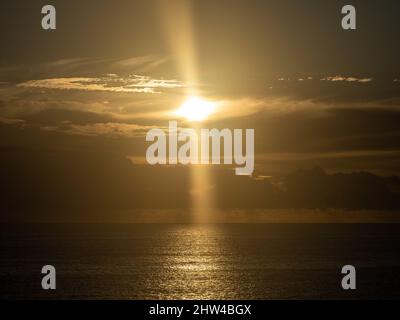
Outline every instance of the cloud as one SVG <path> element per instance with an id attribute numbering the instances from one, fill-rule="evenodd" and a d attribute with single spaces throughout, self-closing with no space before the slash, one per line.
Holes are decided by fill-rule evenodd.
<path id="1" fill-rule="evenodd" d="M 0 123 L 3 124 L 9 124 L 11 125 L 16 124 L 24 124 L 25 122 L 24 120 L 20 119 L 8 118 L 0 117 Z"/>
<path id="2" fill-rule="evenodd" d="M 87 66 L 91 65 L 104 63 L 108 61 L 109 61 L 109 59 L 99 58 L 68 58 L 64 59 L 61 59 L 49 62 L 39 66 L 46 69 L 50 68 L 59 69 L 66 71 L 69 69 L 81 68 Z"/>
<path id="3" fill-rule="evenodd" d="M 308 110 L 313 110 L 317 116 L 322 112 L 328 110 L 335 106 L 331 103 L 327 102 L 322 103 L 310 97 L 304 98 L 299 98 L 275 96 L 270 97 L 262 97 L 258 98 L 252 97 L 246 97 L 229 100 L 220 100 L 217 106 L 217 110 L 214 116 L 215 119 L 231 118 L 235 118 L 254 115 L 260 112 L 266 112 L 269 116 L 274 115 L 281 115 Z"/>
<path id="4" fill-rule="evenodd" d="M 56 78 L 33 80 L 26 81 L 17 85 L 19 87 L 48 89 L 71 90 L 94 91 L 119 92 L 122 93 L 160 93 L 159 89 L 173 89 L 185 87 L 181 82 L 176 80 L 154 79 L 147 76 L 139 75 L 131 75 L 127 77 L 120 77 L 115 74 L 109 74 L 103 77 L 78 77 Z"/>
<path id="5" fill-rule="evenodd" d="M 75 124 L 66 122 L 62 125 L 58 126 L 45 126 L 41 127 L 42 130 L 47 131 L 51 131 L 60 132 L 71 135 L 76 135 L 93 137 L 98 136 L 115 137 L 113 138 L 122 137 L 132 138 L 135 137 L 144 137 L 147 131 L 151 129 L 155 128 L 155 126 L 151 126 L 143 125 L 122 123 L 110 122 L 105 123 L 83 124 Z"/>
<path id="6" fill-rule="evenodd" d="M 161 58 L 155 57 L 150 55 L 148 56 L 133 57 L 126 59 L 119 60 L 115 62 L 114 62 L 112 66 L 118 68 L 135 68 L 135 69 L 139 68 L 139 70 L 143 71 L 147 71 L 155 68 L 167 62 L 170 59 L 165 57 Z"/>
<path id="7" fill-rule="evenodd" d="M 371 78 L 360 78 L 352 76 L 347 76 L 349 77 L 338 75 L 334 76 L 328 76 L 320 78 L 321 81 L 342 82 L 351 82 L 366 83 L 371 82 L 375 79 Z M 286 82 L 295 81 L 302 82 L 308 80 L 314 80 L 313 76 L 302 76 L 300 77 L 291 79 L 290 77 L 280 77 L 276 79 L 279 81 L 288 81 Z"/>
<path id="8" fill-rule="evenodd" d="M 319 79 L 322 81 L 341 82 L 352 82 L 365 83 L 372 82 L 373 80 L 373 78 L 364 78 L 350 77 L 346 77 L 338 75 L 334 76 L 330 76 Z"/>
<path id="9" fill-rule="evenodd" d="M 171 58 L 162 56 L 147 55 L 147 56 L 132 57 L 125 59 L 116 59 L 100 57 L 74 57 L 66 58 L 40 63 L 34 63 L 2 66 L 0 63 L 0 86 L 12 83 L 16 83 L 24 81 L 28 79 L 44 79 L 59 78 L 87 76 L 97 77 L 109 73 L 116 73 L 125 75 L 130 74 L 139 74 L 148 73 L 168 62 Z"/>
<path id="10" fill-rule="evenodd" d="M 257 161 L 291 161 L 325 159 L 340 159 L 351 158 L 374 157 L 400 157 L 400 150 L 351 150 L 349 151 L 320 152 L 316 153 L 263 153 L 257 155 Z"/>

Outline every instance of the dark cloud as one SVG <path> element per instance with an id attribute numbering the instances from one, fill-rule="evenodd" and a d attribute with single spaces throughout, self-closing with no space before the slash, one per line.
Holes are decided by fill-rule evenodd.
<path id="1" fill-rule="evenodd" d="M 55 152 L 48 150 L 32 150 L 20 148 L 4 147 L 0 149 L 1 156 L 0 165 L 2 212 L 1 221 L 102 221 L 127 221 L 134 219 L 135 210 L 146 209 L 189 209 L 191 205 L 191 173 L 189 167 L 152 167 L 132 164 L 129 160 L 116 154 L 100 152 Z M 387 210 L 400 208 L 400 197 L 398 193 L 400 186 L 400 179 L 395 177 L 383 178 L 364 172 L 345 174 L 340 173 L 329 175 L 319 168 L 294 172 L 286 176 L 271 178 L 254 178 L 235 176 L 231 170 L 204 168 L 212 173 L 211 184 L 217 207 L 223 209 L 241 208 L 246 209 L 288 208 L 301 209 L 360 209 Z"/>

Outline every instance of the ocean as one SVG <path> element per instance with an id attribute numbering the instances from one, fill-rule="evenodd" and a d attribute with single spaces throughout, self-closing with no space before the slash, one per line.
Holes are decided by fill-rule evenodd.
<path id="1" fill-rule="evenodd" d="M 26 225 L 1 225 L 0 260 L 0 297 L 4 299 L 334 299 L 369 299 L 400 298 L 400 224 L 182 224 L 30 224 Z M 56 268 L 57 290 L 42 290 L 41 285 L 41 267 L 48 264 Z M 345 265 L 353 265 L 356 269 L 357 289 L 344 291 L 341 286 L 341 268 Z"/>

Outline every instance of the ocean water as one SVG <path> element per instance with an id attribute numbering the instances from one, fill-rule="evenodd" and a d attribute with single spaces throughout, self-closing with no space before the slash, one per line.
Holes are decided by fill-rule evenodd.
<path id="1" fill-rule="evenodd" d="M 61 225 L 2 225 L 0 249 L 0 297 L 10 299 L 319 299 L 342 298 L 347 299 L 366 298 L 371 299 L 400 298 L 400 225 L 372 224 L 230 224 L 204 225 L 176 224 L 145 224 Z M 357 291 L 344 291 L 341 287 L 341 267 L 347 264 L 355 265 L 357 272 Z M 47 264 L 55 265 L 57 273 L 57 289 L 53 291 L 41 290 L 41 267 Z"/>

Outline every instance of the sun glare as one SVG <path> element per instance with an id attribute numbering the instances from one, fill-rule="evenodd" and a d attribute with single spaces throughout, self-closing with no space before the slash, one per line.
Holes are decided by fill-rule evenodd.
<path id="1" fill-rule="evenodd" d="M 204 100 L 198 97 L 189 97 L 180 107 L 175 113 L 179 116 L 183 117 L 190 121 L 200 121 L 204 120 L 215 111 L 215 103 Z"/>

